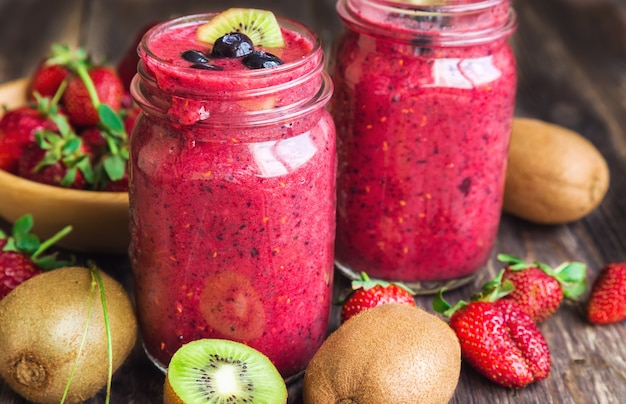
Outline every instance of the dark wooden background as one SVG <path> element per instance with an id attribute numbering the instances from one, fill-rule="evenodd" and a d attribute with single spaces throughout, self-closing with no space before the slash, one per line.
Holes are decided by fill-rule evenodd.
<path id="1" fill-rule="evenodd" d="M 558 226 L 538 226 L 507 215 L 503 216 L 497 246 L 487 269 L 481 272 L 474 284 L 449 294 L 450 301 L 464 298 L 500 268 L 494 258 L 496 252 L 505 252 L 555 265 L 567 260 L 582 261 L 588 265 L 590 281 L 602 265 L 612 261 L 626 261 L 626 0 L 516 0 L 515 6 L 519 15 L 520 27 L 512 39 L 519 66 L 518 115 L 536 117 L 574 129 L 592 141 L 608 161 L 612 177 L 609 191 L 601 207 L 579 222 Z M 172 16 L 220 9 L 233 6 L 247 6 L 269 9 L 307 24 L 319 33 L 327 50 L 341 25 L 334 11 L 334 0 L 259 0 L 219 2 L 212 0 L 0 0 L 0 83 L 28 75 L 53 42 L 86 46 L 95 57 L 116 62 L 131 42 L 138 29 L 145 24 Z M 561 308 L 557 315 L 539 326 L 548 340 L 553 356 L 553 369 L 548 379 L 520 390 L 510 390 L 492 384 L 469 368 L 464 367 L 453 403 L 626 403 L 626 323 L 593 328 L 582 317 L 580 303 L 571 303 Z M 163 375 L 150 365 L 141 350 L 137 349 L 115 376 L 112 403 L 161 403 Z M 130 287 L 131 281 L 126 257 L 93 256 L 96 262 Z M 25 402 L 0 382 L 0 403 L 16 404 Z M 299 384 L 290 388 L 290 402 L 299 402 Z M 337 295 L 348 285 L 344 278 L 336 276 Z M 417 297 L 417 303 L 430 310 L 431 297 Z M 338 311 L 334 308 L 331 328 L 337 325 Z M 104 403 L 102 393 L 89 403 Z"/>

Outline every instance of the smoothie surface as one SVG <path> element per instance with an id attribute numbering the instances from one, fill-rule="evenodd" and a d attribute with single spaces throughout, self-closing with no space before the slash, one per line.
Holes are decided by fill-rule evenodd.
<path id="1" fill-rule="evenodd" d="M 196 22 L 163 31 L 150 38 L 150 48 L 156 57 L 175 66 L 184 67 L 189 67 L 191 63 L 183 59 L 180 55 L 187 50 L 197 50 L 210 54 L 212 44 L 199 41 L 196 37 L 196 30 L 202 24 Z M 311 52 L 313 45 L 310 41 L 295 32 L 283 28 L 282 31 L 285 42 L 285 47 L 281 48 L 265 48 L 255 45 L 255 50 L 263 50 L 277 56 L 285 63 L 291 63 L 302 59 Z M 218 66 L 227 71 L 248 70 L 241 62 L 241 58 L 214 58 L 210 57 L 211 64 Z"/>

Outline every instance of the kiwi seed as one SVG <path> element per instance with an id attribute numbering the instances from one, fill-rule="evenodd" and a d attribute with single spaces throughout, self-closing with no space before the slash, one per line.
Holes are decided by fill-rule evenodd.
<path id="1" fill-rule="evenodd" d="M 287 399 L 287 391 L 285 382 L 273 364 L 265 355 L 253 348 L 241 343 L 223 339 L 200 339 L 186 344 L 177 350 L 169 363 L 164 390 L 164 404 L 198 404 L 213 403 L 218 404 L 251 403 L 284 404 Z"/>
<path id="2" fill-rule="evenodd" d="M 208 22 L 200 26 L 197 30 L 197 39 L 202 42 L 213 44 L 219 38 L 227 34 L 235 32 L 243 33 L 250 38 L 255 46 L 260 46 L 274 48 L 284 47 L 285 45 L 280 26 L 275 16 L 272 12 L 265 10 L 242 8 L 231 8 L 215 16 Z"/>

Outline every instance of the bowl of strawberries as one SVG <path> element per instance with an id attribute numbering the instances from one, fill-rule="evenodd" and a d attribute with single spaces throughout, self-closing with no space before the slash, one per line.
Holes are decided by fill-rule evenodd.
<path id="1" fill-rule="evenodd" d="M 74 49 L 61 45 L 53 45 L 50 55 L 44 58 L 31 76 L 0 85 L 0 206 L 0 217 L 12 223 L 27 213 L 35 218 L 35 232 L 46 239 L 63 226 L 72 225 L 72 231 L 57 244 L 62 247 L 76 252 L 126 254 L 130 239 L 128 225 L 128 137 L 139 111 L 115 67 L 95 63 L 82 48 Z"/>

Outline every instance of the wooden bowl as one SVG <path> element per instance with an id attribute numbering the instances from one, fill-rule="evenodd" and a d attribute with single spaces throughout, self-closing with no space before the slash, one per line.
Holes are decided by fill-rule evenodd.
<path id="1" fill-rule="evenodd" d="M 61 247 L 77 252 L 92 253 L 126 254 L 130 240 L 129 231 L 129 207 L 128 194 L 124 192 L 112 192 L 86 191 L 62 188 L 30 181 L 0 170 L 0 217 L 11 223 L 25 214 L 30 213 L 34 219 L 33 233 L 37 234 L 41 240 L 47 239 L 66 226 L 72 224 L 73 230 L 56 244 Z M 2 107 L 13 108 L 25 104 L 28 79 L 20 79 L 0 85 L 0 116 L 3 111 Z"/>

